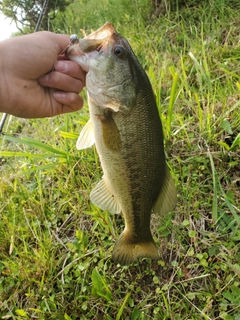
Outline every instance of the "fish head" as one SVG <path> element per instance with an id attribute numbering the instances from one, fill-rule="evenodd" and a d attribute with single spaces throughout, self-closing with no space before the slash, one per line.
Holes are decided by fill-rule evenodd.
<path id="1" fill-rule="evenodd" d="M 91 102 L 101 107 L 109 109 L 115 112 L 122 111 L 120 112 L 128 113 L 135 104 L 137 92 L 137 84 L 139 80 L 136 70 L 136 59 L 127 40 L 118 33 L 115 30 L 111 23 L 107 23 L 96 31 L 80 40 L 78 44 L 72 45 L 68 48 L 67 53 L 68 58 L 75 61 L 87 72 L 86 85 Z"/>

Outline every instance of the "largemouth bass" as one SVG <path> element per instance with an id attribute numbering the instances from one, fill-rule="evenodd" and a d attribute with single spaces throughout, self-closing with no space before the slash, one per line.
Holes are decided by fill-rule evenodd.
<path id="1" fill-rule="evenodd" d="M 176 202 L 176 190 L 165 159 L 162 127 L 153 91 L 149 80 L 133 52 L 127 40 L 116 31 L 111 23 L 107 23 L 101 28 L 80 40 L 79 43 L 70 46 L 67 52 L 67 57 L 75 61 L 87 72 L 86 81 L 90 119 L 80 134 L 77 144 L 78 149 L 88 148 L 95 143 L 103 171 L 103 178 L 96 186 L 90 194 L 91 201 L 102 209 L 114 213 L 122 212 L 125 222 L 125 228 L 115 245 L 112 256 L 114 261 L 123 265 L 128 265 L 140 257 L 148 257 L 154 259 L 159 259 L 158 252 L 150 230 L 151 213 L 164 214 L 172 210 Z"/>

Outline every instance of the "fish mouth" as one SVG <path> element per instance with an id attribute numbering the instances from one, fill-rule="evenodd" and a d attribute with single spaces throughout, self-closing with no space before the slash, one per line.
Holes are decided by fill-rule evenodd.
<path id="1" fill-rule="evenodd" d="M 77 44 L 73 44 L 68 47 L 66 51 L 66 55 L 67 57 L 71 54 L 73 50 L 76 51 L 75 54 L 86 54 L 91 52 L 96 51 L 100 52 L 102 48 L 104 43 L 109 39 L 110 39 L 113 34 L 117 34 L 112 23 L 108 22 L 102 26 L 102 27 L 81 39 L 79 41 Z"/>
<path id="2" fill-rule="evenodd" d="M 102 27 L 81 39 L 79 41 L 79 46 L 82 52 L 84 53 L 88 53 L 94 51 L 103 52 L 105 47 L 106 49 L 108 42 L 109 44 L 110 39 L 114 38 L 114 35 L 118 35 L 114 28 L 113 24 L 109 22 L 106 22 Z"/>
<path id="3" fill-rule="evenodd" d="M 65 54 L 66 58 L 72 60 L 76 62 L 81 66 L 84 71 L 89 72 L 89 59 L 94 58 L 99 54 L 100 54 L 107 49 L 108 45 L 107 45 L 112 36 L 117 34 L 112 23 L 106 22 L 102 27 L 81 39 L 80 39 L 78 43 L 70 45 L 66 50 Z"/>
<path id="4" fill-rule="evenodd" d="M 98 29 L 85 37 L 83 38 L 86 39 L 103 40 L 107 39 L 108 38 L 114 33 L 116 33 L 116 32 L 112 23 L 108 22 L 106 22 L 103 26 Z"/>

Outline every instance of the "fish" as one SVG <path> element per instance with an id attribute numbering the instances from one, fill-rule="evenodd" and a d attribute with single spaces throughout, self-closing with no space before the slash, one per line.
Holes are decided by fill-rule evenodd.
<path id="1" fill-rule="evenodd" d="M 125 223 L 125 228 L 116 241 L 112 254 L 112 260 L 121 265 L 128 265 L 140 258 L 149 258 L 159 260 L 158 250 L 151 232 L 151 214 L 164 215 L 174 209 L 177 200 L 175 184 L 166 162 L 164 146 L 163 130 L 153 90 L 149 78 L 139 62 L 126 38 L 117 32 L 112 23 L 107 22 L 102 27 L 79 40 L 77 44 L 70 45 L 66 54 L 68 59 L 75 61 L 87 72 L 86 81 L 90 119 L 83 128 L 77 141 L 77 149 L 82 150 L 90 147 L 95 144 L 103 172 L 102 180 L 98 182 L 90 194 L 90 200 L 101 209 L 113 213 L 122 213 Z"/>

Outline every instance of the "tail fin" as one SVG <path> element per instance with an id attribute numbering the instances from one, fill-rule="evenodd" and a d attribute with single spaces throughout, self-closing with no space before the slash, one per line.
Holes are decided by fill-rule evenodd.
<path id="1" fill-rule="evenodd" d="M 149 240 L 146 242 L 132 243 L 134 242 L 129 241 L 127 235 L 126 237 L 126 232 L 123 232 L 120 236 L 115 245 L 112 256 L 113 261 L 122 265 L 128 265 L 133 262 L 138 258 L 151 258 L 155 260 L 158 260 L 159 258 L 156 246 L 153 240 Z"/>

